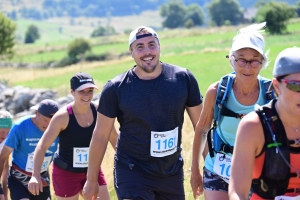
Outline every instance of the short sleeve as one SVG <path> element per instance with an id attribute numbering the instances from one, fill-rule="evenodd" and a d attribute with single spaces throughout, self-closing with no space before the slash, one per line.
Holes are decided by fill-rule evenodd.
<path id="1" fill-rule="evenodd" d="M 19 129 L 20 131 L 20 126 L 18 125 L 14 125 L 9 132 L 7 137 L 5 141 L 5 145 L 16 150 L 18 149 L 20 138 Z"/>
<path id="2" fill-rule="evenodd" d="M 189 82 L 189 87 L 188 91 L 189 93 L 187 101 L 186 106 L 191 107 L 197 106 L 202 103 L 203 99 L 203 96 L 201 95 L 197 80 L 196 79 L 192 73 L 188 70 L 187 69 L 187 74 L 189 78 L 188 80 Z"/>
<path id="3" fill-rule="evenodd" d="M 104 86 L 102 91 L 100 94 L 99 103 L 97 111 L 102 114 L 110 118 L 114 118 L 117 117 L 119 111 L 118 104 L 117 90 L 115 89 L 114 84 L 112 81 L 108 81 L 105 86 Z"/>

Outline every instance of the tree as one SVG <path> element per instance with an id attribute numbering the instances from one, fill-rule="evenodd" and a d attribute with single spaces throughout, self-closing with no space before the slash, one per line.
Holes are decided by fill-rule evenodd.
<path id="1" fill-rule="evenodd" d="M 297 2 L 296 1 L 295 8 L 297 10 L 295 10 L 298 15 L 299 18 L 300 16 L 300 0 Z"/>
<path id="2" fill-rule="evenodd" d="M 13 55 L 13 49 L 15 42 L 15 36 L 16 26 L 11 20 L 6 17 L 1 13 L 0 14 L 0 59 L 5 58 L 11 58 Z"/>
<path id="3" fill-rule="evenodd" d="M 193 4 L 189 5 L 186 9 L 185 22 L 186 22 L 190 19 L 192 20 L 193 24 L 193 26 L 196 25 L 200 26 L 201 25 L 204 23 L 204 13 L 200 6 L 197 4 Z M 190 23 L 189 21 L 188 25 Z"/>
<path id="4" fill-rule="evenodd" d="M 255 3 L 255 7 L 259 9 L 261 7 L 265 6 L 268 2 L 265 0 L 257 0 Z"/>
<path id="5" fill-rule="evenodd" d="M 185 7 L 182 1 L 180 0 L 170 0 L 169 2 L 165 4 L 160 7 L 160 15 L 165 18 L 162 25 L 164 26 L 162 27 L 172 28 L 176 28 L 182 26 L 184 22 L 184 18 L 186 13 Z"/>
<path id="6" fill-rule="evenodd" d="M 293 17 L 297 16 L 296 15 L 294 7 L 288 5 L 287 3 L 283 2 L 274 2 L 272 1 L 267 4 L 259 9 L 256 16 L 255 21 L 259 22 L 266 21 L 267 23 L 267 30 L 272 34 L 282 34 L 286 29 L 286 25 L 287 21 Z"/>
<path id="7" fill-rule="evenodd" d="M 28 43 L 33 43 L 38 39 L 40 38 L 40 34 L 38 29 L 37 26 L 33 25 L 32 23 L 28 28 L 25 34 L 25 41 L 23 42 Z"/>
<path id="8" fill-rule="evenodd" d="M 222 26 L 226 22 L 224 21 L 229 20 L 231 24 L 236 25 L 240 23 L 243 19 L 243 12 L 237 0 L 212 0 L 210 4 L 208 4 L 207 9 L 208 7 L 209 14 L 212 20 L 217 26 Z"/>
<path id="9" fill-rule="evenodd" d="M 90 44 L 85 39 L 79 38 L 71 42 L 68 46 L 68 53 L 69 57 L 73 58 L 77 58 L 78 55 L 83 55 L 86 51 L 90 51 L 91 49 Z"/>
<path id="10" fill-rule="evenodd" d="M 91 37 L 95 37 L 104 36 L 113 35 L 117 34 L 117 33 L 114 28 L 114 27 L 109 26 L 105 27 L 99 26 L 101 27 L 99 27 L 93 31 L 93 34 L 92 32 Z"/>
<path id="11" fill-rule="evenodd" d="M 194 27 L 194 23 L 192 19 L 188 19 L 184 24 L 184 25 L 187 29 L 191 29 L 190 28 Z"/>

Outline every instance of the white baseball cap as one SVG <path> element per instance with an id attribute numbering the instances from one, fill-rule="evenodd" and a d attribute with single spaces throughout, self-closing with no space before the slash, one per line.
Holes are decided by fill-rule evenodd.
<path id="1" fill-rule="evenodd" d="M 266 26 L 266 22 L 264 22 L 259 24 L 254 24 L 246 27 L 239 30 L 238 34 L 234 37 L 232 42 L 232 46 L 231 50 L 234 51 L 236 51 L 245 48 L 250 48 L 255 50 L 261 54 L 264 58 L 266 60 L 267 60 L 267 56 L 265 54 L 265 46 L 264 39 L 261 33 L 264 30 L 260 30 Z"/>
<path id="2" fill-rule="evenodd" d="M 136 40 L 142 38 L 152 36 L 150 37 L 154 37 L 158 39 L 158 35 L 152 28 L 144 26 L 140 26 L 142 27 L 139 27 L 135 29 L 130 33 L 129 38 L 129 48 L 131 44 Z M 147 30 L 148 33 L 140 35 L 136 35 L 141 32 L 142 29 L 143 31 L 143 29 Z"/>

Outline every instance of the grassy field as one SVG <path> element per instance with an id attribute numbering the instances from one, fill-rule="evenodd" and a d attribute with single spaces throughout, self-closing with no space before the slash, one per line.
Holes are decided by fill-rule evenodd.
<path id="1" fill-rule="evenodd" d="M 228 61 L 225 57 L 229 52 L 231 41 L 236 32 L 239 27 L 220 27 L 222 28 L 202 29 L 203 28 L 188 30 L 181 29 L 173 30 L 167 30 L 159 32 L 162 53 L 161 58 L 162 62 L 167 62 L 187 68 L 194 74 L 198 81 L 202 94 L 204 94 L 208 86 L 214 82 L 219 80 L 221 76 L 232 71 Z M 124 57 L 119 59 L 105 62 L 83 63 L 59 69 L 30 69 L 0 68 L 0 80 L 6 81 L 10 86 L 21 85 L 36 88 L 49 88 L 58 91 L 59 95 L 65 95 L 69 93 L 69 80 L 72 75 L 79 71 L 84 71 L 93 75 L 97 85 L 101 88 L 110 79 L 133 66 L 134 63 L 131 57 Z M 278 53 L 285 48 L 295 46 L 300 46 L 300 21 L 288 24 L 288 30 L 291 34 L 273 36 L 266 34 L 266 49 L 270 49 L 270 64 L 268 68 L 261 71 L 261 75 L 271 78 L 274 61 Z M 183 151 L 183 157 L 185 161 L 184 169 L 185 175 L 185 186 L 186 196 L 188 200 L 193 199 L 189 182 L 192 147 L 193 129 L 188 119 L 186 117 L 183 130 L 183 141 L 182 145 Z M 107 151 L 103 164 L 103 169 L 106 175 L 112 200 L 116 199 L 113 184 L 113 177 L 112 173 L 113 167 L 113 150 L 109 145 Z M 94 46 L 93 51 L 102 52 L 124 52 L 128 50 L 127 40 L 127 36 L 124 35 L 117 38 L 118 43 L 98 45 Z M 31 54 L 27 52 L 23 54 L 24 58 L 32 61 L 41 59 L 43 53 L 46 59 L 50 56 L 52 52 L 47 52 L 38 54 Z M 56 46 L 48 44 L 48 47 L 60 49 L 67 43 L 63 43 Z M 35 52 L 40 46 L 33 45 L 31 52 Z M 92 41 L 95 44 L 104 38 L 99 38 Z M 64 54 L 64 50 L 54 51 L 59 54 Z M 24 50 L 27 46 L 19 46 L 20 50 Z"/>

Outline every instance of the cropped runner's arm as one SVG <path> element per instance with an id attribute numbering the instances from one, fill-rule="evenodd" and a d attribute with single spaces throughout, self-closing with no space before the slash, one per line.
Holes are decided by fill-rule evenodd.
<path id="1" fill-rule="evenodd" d="M 110 136 L 109 140 L 111 144 L 114 149 L 115 151 L 116 149 L 116 147 L 118 138 L 118 134 L 116 130 L 115 126 L 113 126 Z"/>
<path id="2" fill-rule="evenodd" d="M 40 178 L 40 174 L 41 168 L 45 154 L 48 149 L 53 143 L 58 136 L 61 130 L 62 130 L 67 126 L 64 124 L 68 123 L 65 121 L 68 120 L 67 112 L 60 110 L 54 115 L 49 124 L 48 127 L 43 134 L 43 135 L 39 141 L 34 152 L 34 164 L 33 173 L 32 173 L 34 177 Z"/>
<path id="3" fill-rule="evenodd" d="M 92 199 L 97 197 L 98 191 L 99 191 L 98 182 L 97 183 L 98 178 L 97 174 L 99 173 L 99 169 L 102 163 L 107 146 L 114 124 L 115 118 L 110 118 L 98 112 L 97 117 L 97 121 L 93 134 L 90 145 L 89 152 L 89 158 L 88 165 L 87 180 L 83 189 L 83 196 L 85 200 L 92 200 Z"/>
<path id="4" fill-rule="evenodd" d="M 8 196 L 7 179 L 8 175 L 8 171 L 9 165 L 8 167 L 9 156 L 13 150 L 14 149 L 7 146 L 5 144 L 0 152 L 0 169 L 1 179 L 1 183 L 3 194 L 1 195 L 1 199 L 5 199 L 6 200 L 8 199 L 7 194 Z"/>
<path id="5" fill-rule="evenodd" d="M 43 191 L 43 187 L 40 175 L 42 165 L 45 155 L 46 152 L 51 145 L 55 140 L 59 134 L 61 130 L 63 130 L 66 126 L 68 119 L 67 111 L 61 110 L 59 110 L 53 117 L 50 121 L 48 127 L 43 134 L 43 135 L 39 141 L 34 152 L 34 154 L 33 163 L 34 163 L 32 176 L 28 184 L 28 190 L 34 195 L 39 195 L 41 191 L 42 193 Z"/>
<path id="6" fill-rule="evenodd" d="M 247 200 L 249 193 L 251 185 L 254 164 L 255 158 L 259 154 L 263 147 L 264 142 L 264 138 L 263 129 L 260 121 L 258 116 L 255 112 L 251 112 L 243 118 L 239 124 L 237 131 L 237 134 L 235 142 L 233 155 L 232 162 L 230 179 L 229 188 L 229 196 L 231 200 Z"/>
<path id="7" fill-rule="evenodd" d="M 4 165 L 1 177 L 1 183 L 4 195 L 5 200 L 9 199 L 8 198 L 8 181 L 7 181 L 9 166 L 9 160 L 5 160 L 7 161 L 4 164 Z"/>
<path id="8" fill-rule="evenodd" d="M 111 132 L 110 139 L 109 137 L 109 142 L 110 142 L 112 147 L 113 147 L 115 151 L 116 149 L 116 147 L 119 134 L 118 133 L 114 125 L 113 128 Z M 98 107 L 98 102 L 93 102 L 94 106 L 95 104 L 96 110 Z"/>
<path id="9" fill-rule="evenodd" d="M 213 83 L 208 89 L 204 100 L 202 112 L 201 112 L 199 120 L 197 122 L 195 129 L 195 133 L 193 143 L 192 163 L 191 170 L 191 185 L 193 192 L 194 198 L 202 194 L 203 190 L 202 175 L 201 177 L 200 170 L 200 156 L 202 153 L 206 145 L 206 140 L 207 132 L 210 128 L 212 123 L 213 115 L 213 108 L 215 100 L 216 95 L 217 83 Z"/>
<path id="10" fill-rule="evenodd" d="M 6 165 L 8 161 L 10 155 L 13 150 L 14 149 L 9 147 L 5 145 L 4 145 L 0 152 L 0 174 L 4 174 L 3 173 L 6 167 Z"/>

